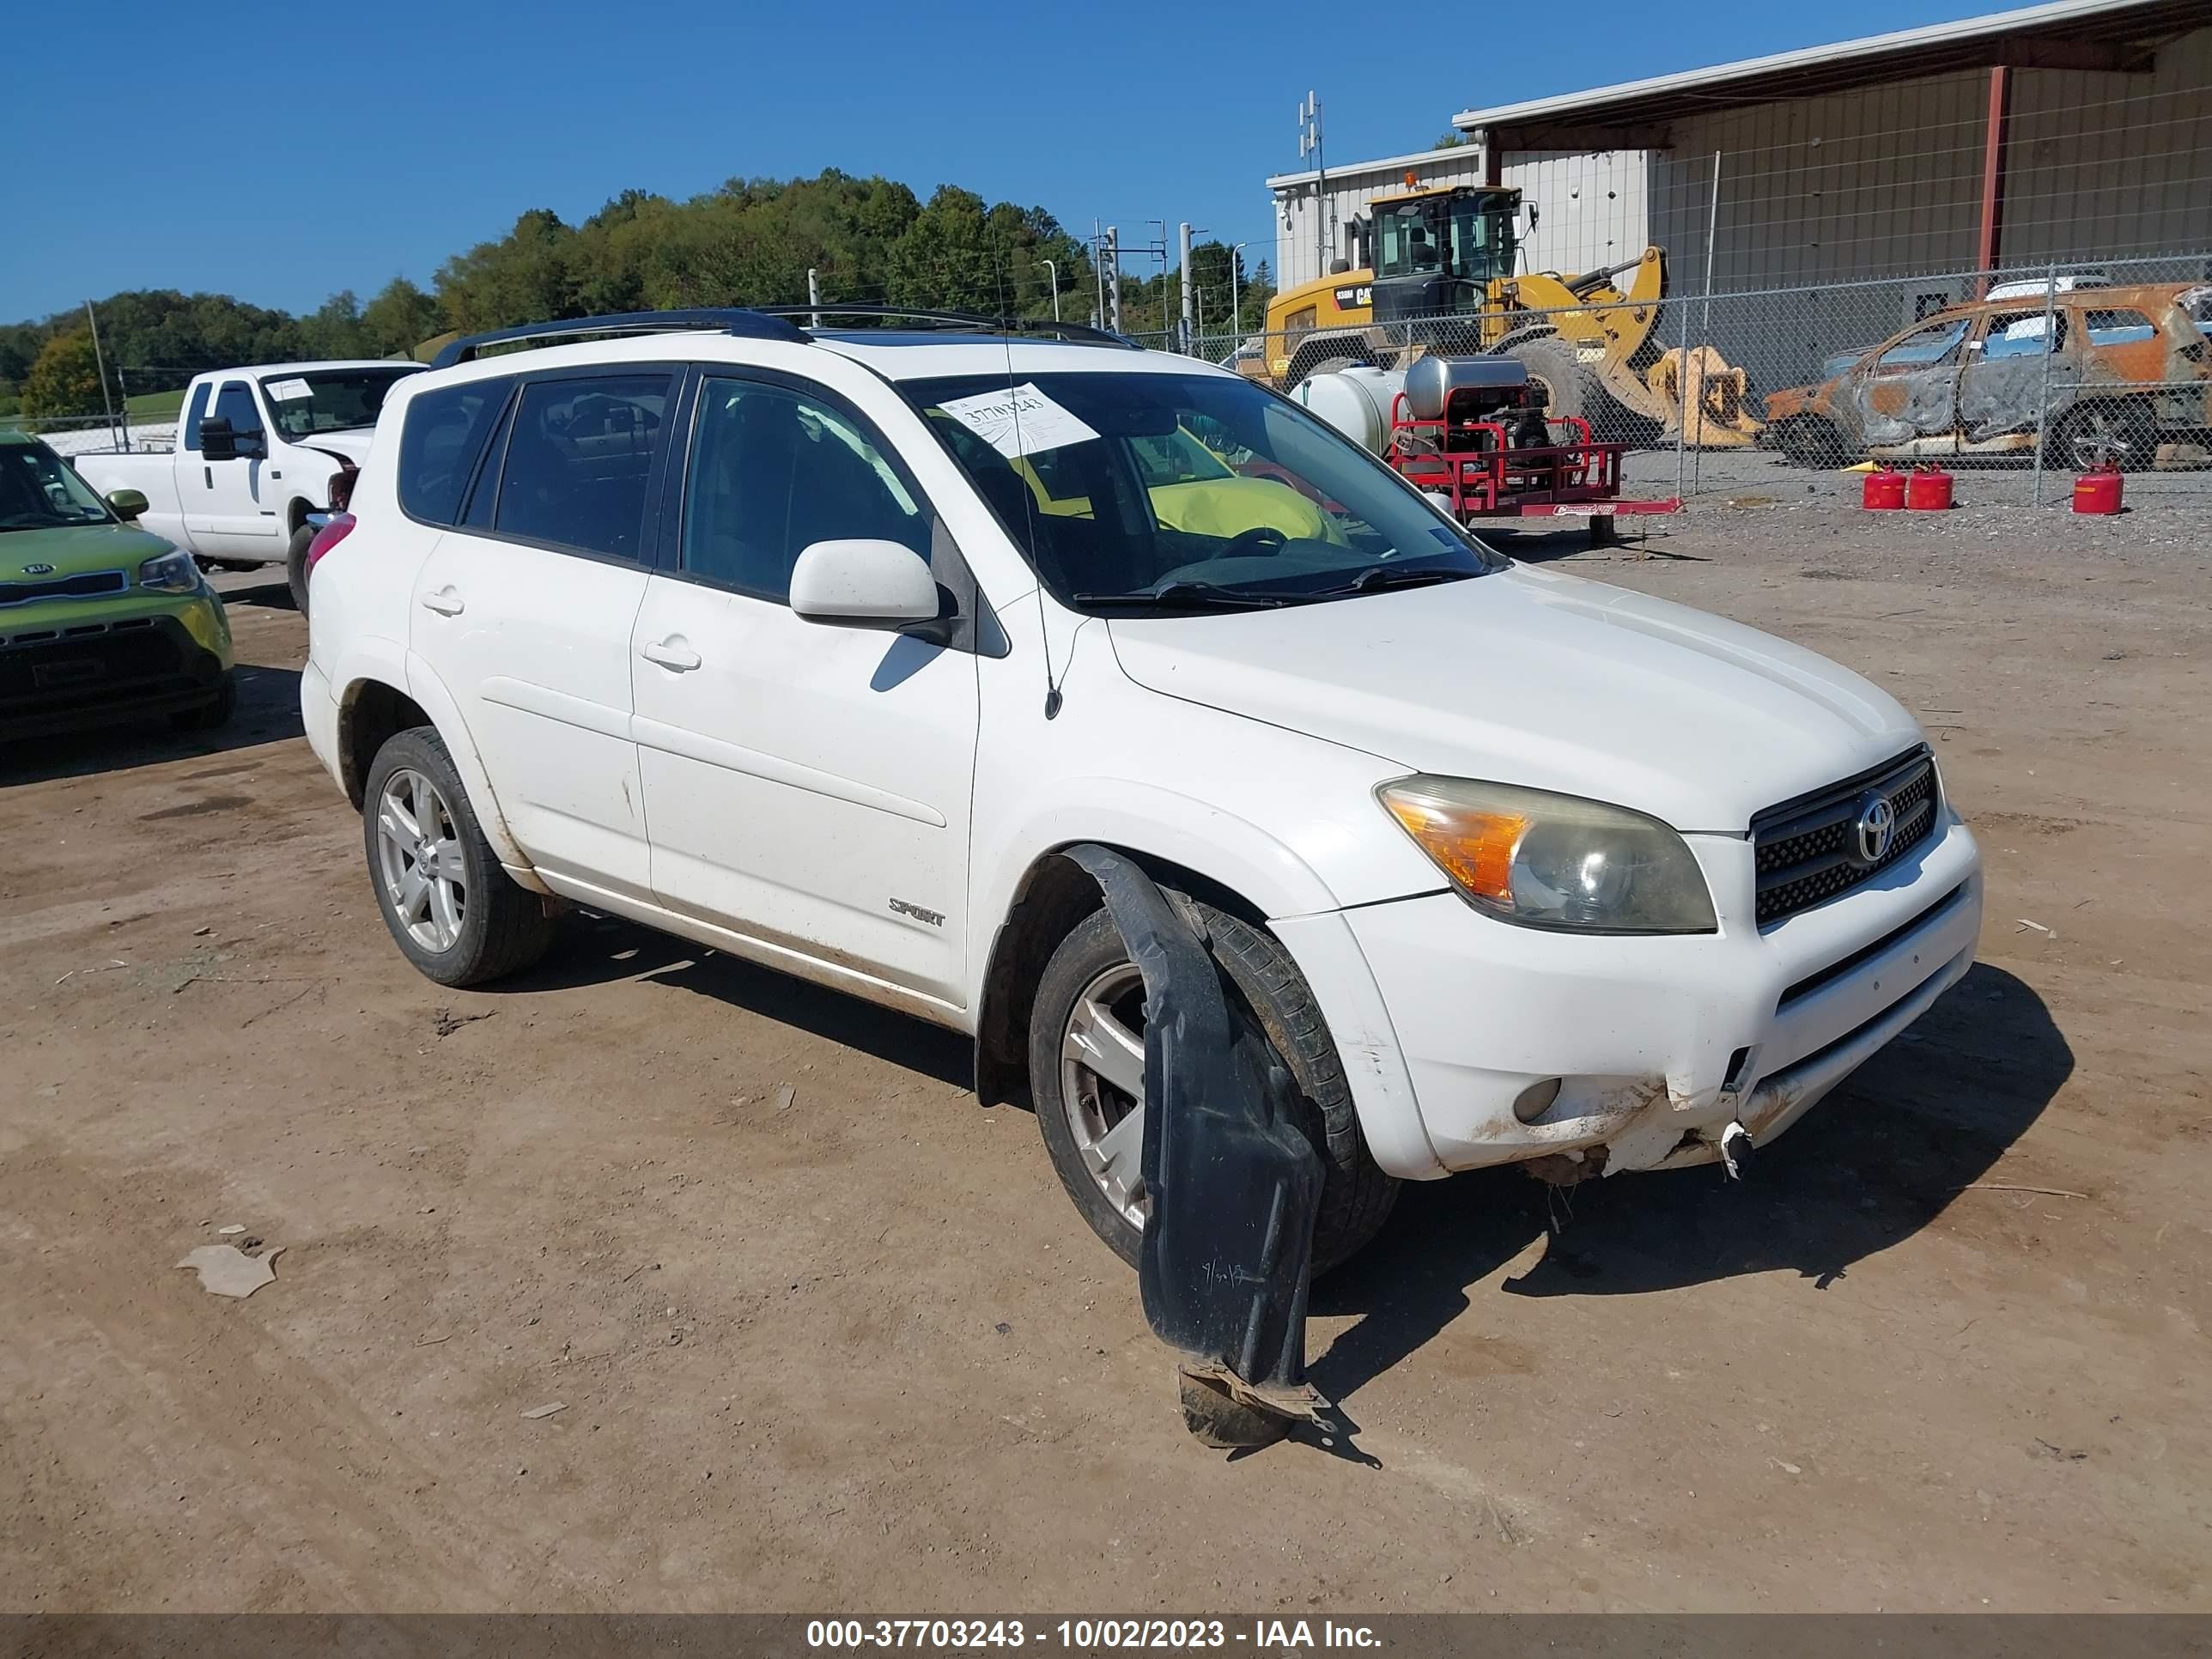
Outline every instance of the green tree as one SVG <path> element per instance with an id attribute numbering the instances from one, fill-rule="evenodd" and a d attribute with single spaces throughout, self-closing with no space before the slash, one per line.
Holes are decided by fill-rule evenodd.
<path id="1" fill-rule="evenodd" d="M 360 317 L 365 356 L 380 357 L 410 356 L 420 343 L 441 331 L 442 314 L 436 299 L 404 277 L 394 277 L 363 309 Z"/>
<path id="2" fill-rule="evenodd" d="M 1470 146 L 1475 142 L 1468 133 L 1455 129 L 1442 135 L 1432 145 L 1432 150 L 1443 150 Z"/>
<path id="3" fill-rule="evenodd" d="M 103 413 L 104 401 L 95 353 L 89 331 L 80 330 L 49 338 L 32 365 L 24 382 L 21 400 L 23 414 L 33 416 L 58 416 Z"/>

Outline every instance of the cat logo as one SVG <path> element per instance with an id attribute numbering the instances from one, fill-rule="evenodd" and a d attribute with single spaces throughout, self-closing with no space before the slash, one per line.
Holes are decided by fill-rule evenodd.
<path id="1" fill-rule="evenodd" d="M 1334 291 L 1334 304 L 1341 310 L 1370 308 L 1372 304 L 1372 284 L 1362 284 L 1339 286 Z"/>

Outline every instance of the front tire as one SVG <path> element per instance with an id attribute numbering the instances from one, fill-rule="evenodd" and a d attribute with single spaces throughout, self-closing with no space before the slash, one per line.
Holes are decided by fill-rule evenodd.
<path id="1" fill-rule="evenodd" d="M 233 672 L 225 671 L 214 699 L 210 702 L 177 713 L 171 717 L 173 725 L 179 731 L 199 732 L 216 730 L 227 726 L 234 715 L 239 697 Z"/>
<path id="2" fill-rule="evenodd" d="M 317 532 L 314 526 L 304 524 L 294 532 L 288 546 L 286 562 L 288 582 L 295 609 L 303 617 L 307 615 L 309 607 L 309 576 L 307 557 Z"/>
<path id="3" fill-rule="evenodd" d="M 420 972 L 438 983 L 456 988 L 484 983 L 525 969 L 541 958 L 551 942 L 555 927 L 540 899 L 509 878 L 485 837 L 445 745 L 434 727 L 422 726 L 400 732 L 385 743 L 372 763 L 363 797 L 364 842 L 372 886 L 380 914 L 398 947 Z"/>
<path id="4" fill-rule="evenodd" d="M 1109 912 L 1100 909 L 1081 921 L 1055 951 L 1040 981 L 1030 1025 L 1030 1091 L 1047 1152 L 1068 1194 L 1091 1229 L 1128 1264 L 1136 1266 L 1147 1200 L 1140 1182 L 1143 1058 L 1143 981 Z M 1375 1164 L 1360 1133 L 1348 1083 L 1318 1006 L 1294 963 L 1272 936 L 1202 902 L 1193 905 L 1209 948 L 1298 1085 L 1307 1133 L 1322 1158 L 1326 1176 L 1312 1249 L 1316 1275 L 1346 1261 L 1373 1239 L 1388 1217 L 1399 1184 Z"/>

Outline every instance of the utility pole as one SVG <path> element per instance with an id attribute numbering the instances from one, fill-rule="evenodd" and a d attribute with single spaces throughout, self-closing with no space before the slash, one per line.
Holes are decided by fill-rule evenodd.
<path id="1" fill-rule="evenodd" d="M 100 379 L 104 408 L 110 435 L 113 436 L 115 429 L 115 415 L 105 375 L 104 361 L 98 334 L 96 317 L 92 302 L 88 299 L 85 305 L 95 357 L 96 370 Z"/>
<path id="2" fill-rule="evenodd" d="M 1194 346 L 1193 247 L 1193 228 L 1189 222 L 1184 221 L 1179 224 L 1178 237 L 1182 300 L 1181 349 L 1186 356 L 1191 354 Z"/>
<path id="3" fill-rule="evenodd" d="M 807 273 L 808 301 L 811 307 L 818 307 L 820 301 L 817 268 L 808 267 Z M 821 326 L 821 319 L 817 310 L 810 316 L 810 325 L 817 331 Z"/>
<path id="4" fill-rule="evenodd" d="M 1241 252 L 1249 243 L 1239 242 L 1231 249 L 1231 280 L 1232 290 L 1232 332 L 1237 344 L 1242 346 L 1241 319 L 1241 290 L 1243 282 L 1241 266 Z"/>
<path id="5" fill-rule="evenodd" d="M 1104 289 L 1103 237 L 1098 221 L 1094 217 L 1094 233 L 1091 243 L 1091 259 L 1096 281 L 1097 296 L 1093 321 L 1095 325 L 1103 328 L 1106 326 L 1107 319 Z"/>
<path id="6" fill-rule="evenodd" d="M 1046 266 L 1049 273 L 1052 289 L 1053 318 L 1056 324 L 1060 320 L 1060 299 L 1058 286 L 1057 270 L 1055 262 L 1048 258 L 1042 258 L 1041 262 Z"/>
<path id="7" fill-rule="evenodd" d="M 1121 332 L 1122 313 L 1118 227 L 1108 226 L 1105 231 L 1104 250 L 1109 285 L 1110 319 L 1109 326 L 1114 332 Z"/>
<path id="8" fill-rule="evenodd" d="M 1326 274 L 1328 265 L 1328 236 L 1326 175 L 1322 149 L 1321 108 L 1316 92 L 1310 91 L 1298 110 L 1300 157 L 1312 156 L 1316 170 L 1315 205 L 1317 266 L 1316 277 Z"/>

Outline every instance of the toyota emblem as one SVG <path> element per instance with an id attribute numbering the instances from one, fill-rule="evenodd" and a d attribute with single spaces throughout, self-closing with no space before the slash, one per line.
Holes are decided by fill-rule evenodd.
<path id="1" fill-rule="evenodd" d="M 1862 803 L 1856 823 L 1856 851 L 1860 862 L 1869 866 L 1879 863 L 1892 848 L 1897 824 L 1897 814 L 1889 799 L 1878 793 L 1870 793 Z"/>

